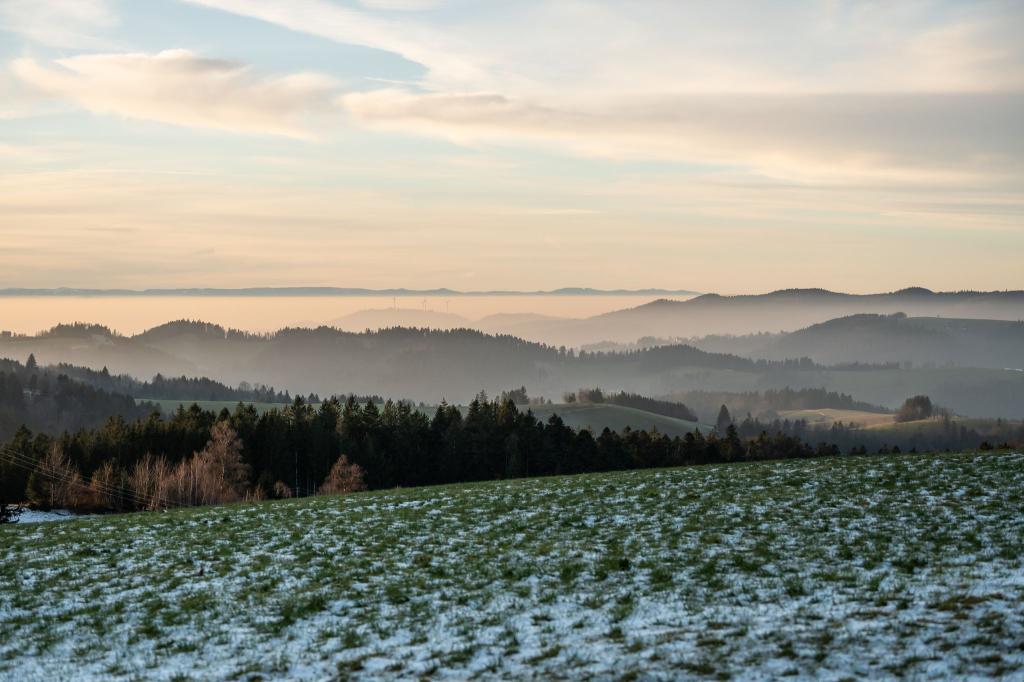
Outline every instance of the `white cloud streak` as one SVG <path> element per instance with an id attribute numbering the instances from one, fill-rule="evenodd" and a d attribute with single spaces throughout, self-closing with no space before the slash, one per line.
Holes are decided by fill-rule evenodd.
<path id="1" fill-rule="evenodd" d="M 945 184 L 989 178 L 1019 178 L 1022 159 L 1018 120 L 1024 88 L 1024 47 L 1014 27 L 1024 24 L 1024 8 L 999 2 L 966 5 L 936 1 L 890 4 L 843 2 L 751 3 L 614 2 L 609 0 L 525 1 L 511 5 L 474 6 L 456 13 L 421 12 L 409 17 L 346 7 L 324 0 L 184 0 L 335 40 L 388 50 L 423 65 L 426 73 L 417 86 L 352 93 L 338 99 L 359 126 L 444 137 L 460 144 L 538 144 L 593 157 L 659 159 L 738 167 L 756 175 L 796 182 L 833 183 L 895 182 Z"/>
<path id="2" fill-rule="evenodd" d="M 117 25 L 117 16 L 106 0 L 0 0 L 0 28 L 19 34 L 31 42 L 50 47 L 69 48 L 102 49 L 109 44 L 99 35 Z"/>
<path id="3" fill-rule="evenodd" d="M 331 98 L 337 87 L 336 81 L 321 75 L 306 73 L 275 77 L 257 76 L 247 65 L 203 57 L 184 50 L 169 50 L 160 53 L 100 54 L 85 55 L 56 60 L 53 64 L 44 64 L 31 59 L 16 59 L 11 69 L 24 83 L 51 96 L 70 101 L 90 111 L 183 126 L 247 133 L 281 135 L 299 138 L 313 137 L 307 118 L 332 112 Z"/>
<path id="4" fill-rule="evenodd" d="M 1020 4 L 995 2 L 949 3 L 936 0 L 910 3 L 810 2 L 773 3 L 742 2 L 690 3 L 660 0 L 631 4 L 613 0 L 526 0 L 512 4 L 467 4 L 455 12 L 420 12 L 408 17 L 370 10 L 361 11 L 327 0 L 182 0 L 338 41 L 391 51 L 423 65 L 429 71 L 422 85 L 433 91 L 496 91 L 508 96 L 612 96 L 623 93 L 660 93 L 963 92 L 1019 90 L 1024 86 L 1024 49 L 1018 35 L 1024 12 Z"/>
<path id="5" fill-rule="evenodd" d="M 498 95 L 415 94 L 397 89 L 344 95 L 341 100 L 357 122 L 372 127 L 442 136 L 462 144 L 518 145 L 527 142 L 553 144 L 586 156 L 620 159 L 662 159 L 746 169 L 764 177 L 793 182 L 843 184 L 949 184 L 1021 180 L 1024 161 L 1024 142 L 1015 133 L 1024 117 L 1024 95 L 999 94 L 958 97 L 943 95 L 728 96 L 710 95 L 637 99 L 595 112 L 573 112 L 514 101 Z"/>

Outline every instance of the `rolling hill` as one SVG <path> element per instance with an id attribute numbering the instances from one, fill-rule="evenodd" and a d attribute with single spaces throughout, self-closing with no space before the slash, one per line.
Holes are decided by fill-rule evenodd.
<path id="1" fill-rule="evenodd" d="M 685 337 L 725 334 L 739 335 L 765 331 L 771 332 L 790 331 L 836 318 L 863 313 L 888 314 L 901 312 L 911 316 L 924 316 L 1018 321 L 1024 319 L 1024 291 L 986 292 L 934 292 L 918 287 L 888 293 L 860 295 L 840 293 L 817 289 L 791 289 L 756 295 L 728 296 L 707 294 L 683 301 L 661 299 L 639 306 L 579 320 L 546 320 L 517 327 L 516 333 L 524 337 L 549 343 L 575 346 L 603 341 L 632 342 L 641 337 Z"/>
<path id="2" fill-rule="evenodd" d="M 709 424 L 689 421 L 666 416 L 630 407 L 610 404 L 569 404 L 564 403 L 542 406 L 528 406 L 538 419 L 546 420 L 553 414 L 557 414 L 565 424 L 575 429 L 589 428 L 596 434 L 607 428 L 613 431 L 621 431 L 627 427 L 636 430 L 647 430 L 654 429 L 671 437 L 682 436 L 699 428 L 706 433 L 713 427 Z"/>
<path id="3" fill-rule="evenodd" d="M 887 362 L 996 368 L 1024 369 L 1024 321 L 1013 321 L 928 317 L 909 317 L 903 314 L 884 315 L 860 314 L 827 321 L 792 333 L 778 336 L 751 352 L 750 356 L 774 359 L 789 357 L 807 357 L 824 364 L 848 362 L 883 363 Z"/>
<path id="4" fill-rule="evenodd" d="M 482 389 L 493 395 L 524 384 L 532 396 L 561 397 L 565 392 L 590 387 L 656 396 L 692 390 L 743 391 L 791 388 L 821 388 L 848 394 L 863 401 L 895 409 L 909 395 L 921 393 L 963 415 L 1019 418 L 1024 414 L 1024 372 L 993 368 L 834 368 L 807 361 L 766 361 L 708 352 L 686 345 L 665 346 L 622 353 L 575 353 L 505 335 L 489 335 L 470 330 L 387 329 L 375 332 L 353 333 L 329 328 L 287 329 L 264 335 L 236 332 L 202 322 L 178 321 L 127 338 L 96 327 L 67 328 L 39 335 L 0 338 L 0 356 L 23 359 L 33 352 L 41 364 L 70 363 L 148 378 L 155 375 L 209 377 L 235 387 L 242 382 L 268 385 L 297 394 L 354 394 L 402 398 L 430 404 L 440 401 L 467 402 Z M 697 413 L 705 421 L 715 416 Z"/>

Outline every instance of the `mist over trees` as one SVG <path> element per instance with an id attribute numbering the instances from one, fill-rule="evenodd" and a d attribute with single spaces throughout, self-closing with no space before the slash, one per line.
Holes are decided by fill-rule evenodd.
<path id="1" fill-rule="evenodd" d="M 148 395 L 133 393 L 135 397 L 179 396 L 192 389 L 227 399 L 256 400 L 256 394 L 226 386 L 284 386 L 295 396 L 345 394 L 390 396 L 434 405 L 442 399 L 467 403 L 481 387 L 495 394 L 511 386 L 528 386 L 532 395 L 551 399 L 584 386 L 655 397 L 693 390 L 740 392 L 756 390 L 821 388 L 857 397 L 859 401 L 896 409 L 908 395 L 925 394 L 963 415 L 1014 417 L 1024 415 L 1024 373 L 1004 370 L 963 368 L 905 369 L 896 364 L 823 366 L 805 358 L 771 361 L 707 352 L 684 345 L 612 353 L 579 351 L 569 348 L 547 346 L 508 336 L 492 336 L 469 330 L 390 329 L 358 334 L 329 329 L 287 329 L 271 334 L 246 334 L 207 324 L 180 322 L 129 338 L 90 328 L 88 336 L 76 328 L 42 336 L 0 339 L 0 354 L 23 358 L 33 351 L 42 364 L 61 362 L 88 365 L 98 372 L 150 377 L 159 373 L 163 378 L 160 391 L 144 386 Z M 167 378 L 205 376 L 224 385 L 224 389 Z M 713 405 L 711 413 L 684 399 L 698 415 L 709 418 L 723 401 Z"/>
<path id="2" fill-rule="evenodd" d="M 90 386 L 73 380 L 67 374 L 40 367 L 31 354 L 25 365 L 9 360 L 0 359 L 0 439 L 10 438 L 20 426 L 25 425 L 34 430 L 52 433 L 99 425 L 114 414 L 131 420 L 152 412 L 153 406 L 139 405 L 131 397 Z"/>

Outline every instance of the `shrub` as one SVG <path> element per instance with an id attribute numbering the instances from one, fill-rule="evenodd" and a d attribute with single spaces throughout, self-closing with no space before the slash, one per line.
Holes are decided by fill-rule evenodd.
<path id="1" fill-rule="evenodd" d="M 343 494 L 365 490 L 365 471 L 357 464 L 349 462 L 347 456 L 342 454 L 332 467 L 322 486 L 318 489 L 318 494 L 325 495 Z"/>
<path id="2" fill-rule="evenodd" d="M 919 395 L 907 399 L 900 408 L 896 414 L 895 421 L 900 422 L 907 422 L 930 418 L 934 413 L 934 407 L 929 397 L 925 395 Z"/>

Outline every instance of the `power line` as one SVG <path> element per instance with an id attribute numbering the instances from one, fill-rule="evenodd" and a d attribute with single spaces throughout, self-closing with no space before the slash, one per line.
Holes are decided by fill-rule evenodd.
<path id="1" fill-rule="evenodd" d="M 81 482 L 77 485 L 84 489 L 90 489 L 111 496 L 122 498 L 143 507 L 151 506 L 155 502 L 157 506 L 162 508 L 185 506 L 160 497 L 154 493 L 151 497 L 145 497 L 130 488 L 122 488 L 102 482 L 93 480 L 88 483 Z M 67 485 L 71 484 L 77 472 L 69 472 L 64 476 L 40 467 L 40 462 L 32 459 L 23 453 L 6 447 L 0 447 L 0 453 L 7 463 L 27 471 L 44 475 L 59 483 Z"/>

